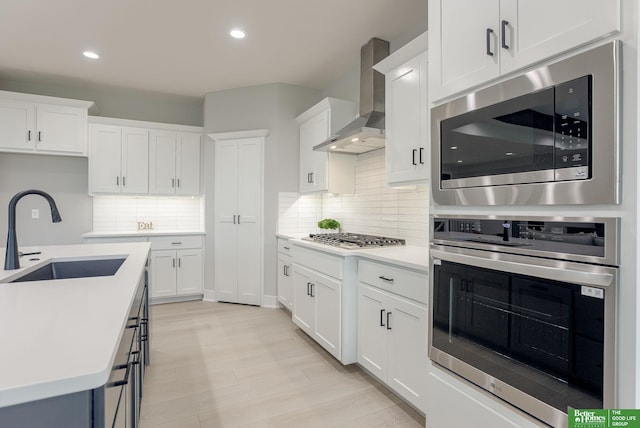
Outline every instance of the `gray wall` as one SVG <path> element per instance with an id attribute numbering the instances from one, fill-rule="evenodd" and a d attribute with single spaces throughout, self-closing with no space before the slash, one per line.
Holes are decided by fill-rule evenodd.
<path id="1" fill-rule="evenodd" d="M 2 247 L 6 245 L 6 229 L 8 213 L 6 208 L 12 196 L 17 192 L 29 189 L 40 189 L 52 195 L 56 202 L 63 220 L 59 223 L 52 224 L 49 205 L 41 196 L 29 195 L 21 199 L 17 205 L 16 227 L 19 246 L 25 246 L 81 243 L 81 234 L 91 231 L 92 223 L 92 206 L 88 191 L 87 169 L 88 163 L 86 158 L 56 156 L 0 153 L 0 225 Z M 39 209 L 40 219 L 31 219 L 31 209 Z"/>
<path id="2" fill-rule="evenodd" d="M 276 296 L 276 272 L 277 252 L 275 234 L 277 229 L 278 209 L 278 191 L 298 191 L 298 162 L 299 150 L 298 127 L 295 117 L 320 100 L 321 95 L 319 90 L 284 84 L 270 84 L 208 93 L 205 97 L 204 106 L 204 126 L 206 134 L 213 133 L 266 129 L 270 131 L 265 143 L 264 188 L 264 295 Z M 214 163 L 214 143 L 206 137 L 204 165 L 205 209 L 207 213 L 205 224 L 207 232 L 205 274 L 205 289 L 211 290 L 215 289 L 213 258 L 215 249 L 213 240 L 214 226 L 214 172 L 211 167 Z"/>
<path id="3" fill-rule="evenodd" d="M 89 111 L 90 115 L 184 125 L 203 126 L 203 101 L 201 97 L 189 97 L 143 91 L 134 89 L 95 85 L 85 86 L 78 82 L 48 83 L 47 78 L 36 79 L 30 74 L 25 80 L 0 79 L 0 90 L 93 101 L 96 105 Z"/>

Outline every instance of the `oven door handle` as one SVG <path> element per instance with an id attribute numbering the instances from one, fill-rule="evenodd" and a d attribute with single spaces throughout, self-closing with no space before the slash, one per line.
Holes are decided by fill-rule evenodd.
<path id="1" fill-rule="evenodd" d="M 446 251 L 432 247 L 431 256 L 435 265 L 441 260 L 473 266 L 501 271 L 560 281 L 570 283 L 590 286 L 605 287 L 614 285 L 616 268 L 590 265 L 579 265 L 571 262 L 551 260 L 489 252 L 489 257 L 483 254 L 472 255 Z"/>

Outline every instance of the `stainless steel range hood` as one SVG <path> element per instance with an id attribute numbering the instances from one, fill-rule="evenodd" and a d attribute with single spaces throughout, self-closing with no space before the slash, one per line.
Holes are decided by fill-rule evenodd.
<path id="1" fill-rule="evenodd" d="M 359 154 L 382 148 L 385 144 L 384 128 L 385 124 L 385 92 L 384 75 L 373 69 L 373 65 L 385 58 L 389 55 L 389 42 L 377 38 L 373 38 L 361 48 L 360 79 L 360 116 L 352 122 L 341 129 L 334 136 L 312 148 L 316 151 L 329 151 L 338 153 Z"/>

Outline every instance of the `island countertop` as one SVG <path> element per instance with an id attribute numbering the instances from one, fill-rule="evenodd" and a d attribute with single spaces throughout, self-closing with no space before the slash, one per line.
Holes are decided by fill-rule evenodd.
<path id="1" fill-rule="evenodd" d="M 146 243 L 127 243 L 51 246 L 21 248 L 22 252 L 40 251 L 41 254 L 21 257 L 21 270 L 0 271 L 0 407 L 96 388 L 107 382 L 121 337 L 136 290 L 144 271 L 151 244 Z M 11 283 L 12 279 L 56 259 L 102 258 L 123 256 L 127 259 L 113 276 Z M 0 251 L 0 255 L 4 260 L 4 251 Z"/>

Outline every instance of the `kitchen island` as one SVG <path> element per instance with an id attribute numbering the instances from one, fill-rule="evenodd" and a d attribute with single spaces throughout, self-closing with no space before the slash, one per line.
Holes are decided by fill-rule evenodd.
<path id="1" fill-rule="evenodd" d="M 149 335 L 146 320 L 146 268 L 150 247 L 150 243 L 118 243 L 109 244 L 52 246 L 20 249 L 25 253 L 40 253 L 22 257 L 20 270 L 0 271 L 0 422 L 0 426 L 41 426 L 27 423 L 32 416 L 35 424 L 40 420 L 47 420 L 47 427 L 64 426 L 56 422 L 57 417 L 69 424 L 66 413 L 80 412 L 77 406 L 85 406 L 87 427 L 111 426 L 108 420 L 109 412 L 117 413 L 117 405 L 121 395 L 115 397 L 116 409 L 108 409 L 112 401 L 105 385 L 124 386 L 129 376 L 138 373 L 138 379 L 130 378 L 128 384 L 141 384 L 143 358 L 139 343 Z M 124 262 L 113 275 L 79 278 L 18 282 L 11 281 L 52 261 L 67 261 L 106 258 L 125 258 Z M 118 373 L 113 373 L 123 355 L 128 363 Z M 139 392 L 130 393 L 130 402 L 135 403 L 134 395 Z M 128 362 L 130 354 L 140 359 Z M 77 423 L 83 416 L 79 414 L 73 423 Z M 128 414 L 127 419 L 131 421 L 135 417 Z"/>

